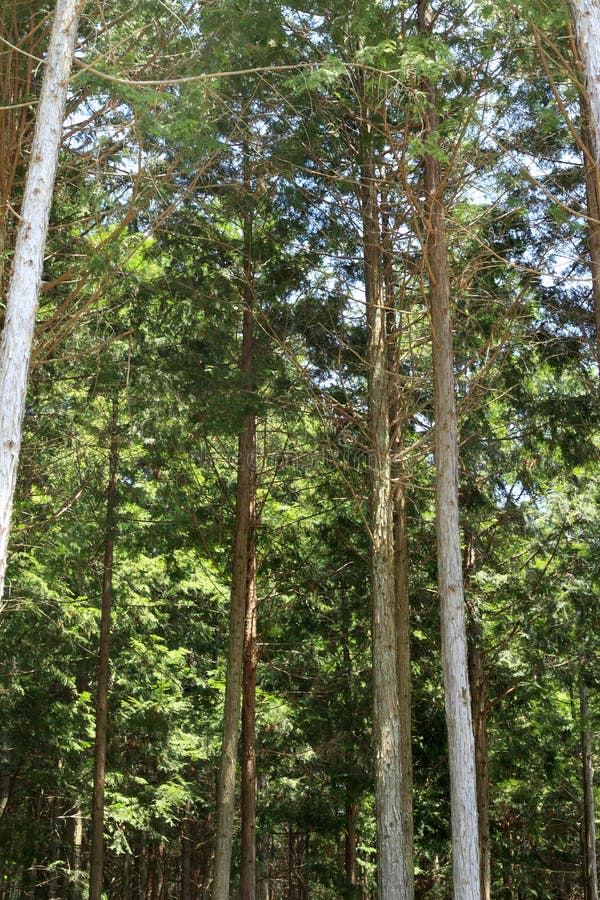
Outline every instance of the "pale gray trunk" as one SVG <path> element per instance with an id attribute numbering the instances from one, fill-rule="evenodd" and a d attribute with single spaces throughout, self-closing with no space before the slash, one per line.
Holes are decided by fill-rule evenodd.
<path id="1" fill-rule="evenodd" d="M 600 364 L 600 201 L 600 173 L 596 164 L 590 160 L 594 159 L 590 123 L 590 116 L 587 98 L 583 97 L 581 103 L 581 112 L 583 125 L 582 132 L 582 139 L 591 156 L 583 153 L 583 159 L 586 188 L 586 196 L 588 219 L 588 242 L 590 257 L 590 268 L 592 279 L 592 298 L 594 310 L 596 338 L 596 351 L 599 364 Z"/>
<path id="2" fill-rule="evenodd" d="M 432 331 L 435 424 L 434 445 L 436 476 L 435 490 L 438 581 L 441 609 L 441 635 L 450 777 L 454 899 L 459 900 L 481 900 L 474 740 L 468 671 L 458 493 L 458 443 L 451 322 L 450 279 L 440 164 L 432 155 L 424 155 L 426 203 L 426 267 L 429 274 L 429 296 Z M 423 113 L 425 137 L 434 140 L 439 130 L 436 93 L 430 82 L 425 81 L 426 106 Z M 431 28 L 431 14 L 426 0 L 419 0 L 419 23 L 422 31 L 429 32 Z"/>
<path id="3" fill-rule="evenodd" d="M 229 637 L 222 745 L 217 800 L 217 823 L 212 894 L 212 900 L 228 900 L 233 836 L 237 753 L 241 705 L 250 531 L 253 523 L 256 470 L 256 417 L 248 414 L 239 441 L 239 446 L 234 554 L 230 608 Z M 243 328 L 240 370 L 244 379 L 244 392 L 247 398 L 253 390 L 253 339 L 254 295 L 251 282 L 251 274 L 245 271 L 243 302 Z M 251 257 L 251 245 L 244 248 L 245 264 Z M 252 237 L 245 227 L 245 244 Z"/>
<path id="4" fill-rule="evenodd" d="M 375 754 L 375 788 L 378 859 L 377 863 L 379 900 L 408 900 L 411 896 L 412 872 L 407 872 L 401 777 L 401 744 L 398 684 L 393 515 L 390 441 L 388 356 L 385 299 L 383 281 L 377 187 L 371 137 L 367 125 L 362 125 L 362 166 L 361 183 L 364 263 L 368 335 L 370 459 L 370 520 L 371 542 L 373 692 L 373 735 Z M 363 121 L 368 122 L 368 113 L 365 109 Z"/>
<path id="5" fill-rule="evenodd" d="M 600 167 L 600 4 L 595 0 L 571 0 L 571 5 L 575 27 L 577 44 L 583 67 L 584 81 L 588 99 L 590 112 L 590 124 L 596 165 Z"/>
<path id="6" fill-rule="evenodd" d="M 11 767 L 12 745 L 10 732 L 6 731 L 3 738 L 2 749 L 0 756 L 0 820 L 4 814 L 9 801 L 12 781 L 10 767 Z"/>
<path id="7" fill-rule="evenodd" d="M 10 526 L 20 451 L 29 367 L 42 274 L 45 245 L 62 133 L 67 90 L 82 0 L 58 0 L 55 13 L 37 115 L 35 132 L 28 169 L 6 305 L 6 317 L 0 345 L 0 609 L 2 608 Z"/>
<path id="8" fill-rule="evenodd" d="M 65 894 L 68 900 L 80 900 L 82 893 L 81 880 L 82 882 L 81 862 L 83 839 L 83 817 L 81 809 L 78 804 L 69 819 L 70 865 L 70 870 L 65 880 Z"/>
<path id="9" fill-rule="evenodd" d="M 593 775 L 593 762 L 592 743 L 589 717 L 588 694 L 585 676 L 585 654 L 581 652 L 579 666 L 579 688 L 581 732 L 582 769 L 584 821 L 583 820 L 584 867 L 584 878 L 585 900 L 598 900 L 595 813 Z"/>

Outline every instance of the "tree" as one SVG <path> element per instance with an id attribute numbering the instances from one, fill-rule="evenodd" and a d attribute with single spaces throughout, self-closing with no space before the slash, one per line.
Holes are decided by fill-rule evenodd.
<path id="1" fill-rule="evenodd" d="M 426 204 L 426 242 L 424 250 L 429 276 L 429 298 L 431 314 L 435 428 L 434 447 L 436 474 L 436 518 L 438 581 L 441 610 L 442 648 L 450 772 L 454 895 L 457 900 L 477 900 L 481 897 L 474 739 L 468 674 L 458 489 L 458 433 L 455 398 L 454 358 L 452 346 L 451 293 L 442 180 L 439 161 L 432 152 L 424 156 Z M 436 92 L 430 80 L 425 81 L 426 106 L 424 113 L 426 141 L 437 141 L 440 125 Z M 431 10 L 427 0 L 419 0 L 419 27 L 424 36 L 431 33 Z"/>
<path id="2" fill-rule="evenodd" d="M 95 722 L 94 779 L 92 801 L 89 900 L 101 900 L 103 883 L 104 841 L 104 817 L 108 715 L 110 639 L 111 616 L 113 601 L 113 559 L 114 555 L 117 473 L 119 450 L 118 421 L 118 397 L 114 396 L 112 404 L 110 432 L 109 470 L 108 474 L 102 581 L 102 597 L 97 675 L 97 688 Z"/>
<path id="3" fill-rule="evenodd" d="M 36 122 L 35 130 L 20 216 L 20 221 L 7 297 L 6 313 L 0 348 L 0 598 L 3 597 L 11 518 L 21 442 L 29 366 L 42 273 L 46 238 L 61 139 L 68 84 L 82 0 L 57 0 Z"/>
<path id="4" fill-rule="evenodd" d="M 571 0 L 571 4 L 579 52 L 582 60 L 585 84 L 590 106 L 591 131 L 593 137 L 592 142 L 596 164 L 600 168 L 600 86 L 599 82 L 600 68 L 600 43 L 598 39 L 600 28 L 600 8 L 595 0 Z"/>
<path id="5" fill-rule="evenodd" d="M 361 120 L 361 188 L 368 343 L 369 422 L 371 442 L 370 491 L 371 516 L 373 618 L 372 623 L 375 772 L 378 848 L 378 889 L 380 900 L 389 900 L 396 896 L 409 900 L 412 896 L 412 873 L 407 864 L 405 822 L 406 808 L 402 796 L 402 768 L 398 665 L 398 633 L 397 629 L 393 507 L 391 468 L 389 345 L 383 273 L 379 207 L 370 109 L 363 105 Z"/>

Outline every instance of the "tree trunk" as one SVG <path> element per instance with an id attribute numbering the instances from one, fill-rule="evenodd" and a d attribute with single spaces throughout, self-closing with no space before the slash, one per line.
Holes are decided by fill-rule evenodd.
<path id="1" fill-rule="evenodd" d="M 349 637 L 351 618 L 351 613 L 349 608 L 342 598 L 342 632 L 341 636 L 343 659 L 343 672 L 344 692 L 346 708 L 343 727 L 345 732 L 346 745 L 345 750 L 346 789 L 345 804 L 345 832 L 344 863 L 346 882 L 350 891 L 355 891 L 358 882 L 357 871 L 357 805 L 352 786 L 352 776 L 354 768 L 355 748 L 353 733 L 354 712 L 353 695 L 352 660 L 350 650 Z"/>
<path id="2" fill-rule="evenodd" d="M 193 834 L 194 834 L 191 803 L 187 802 L 186 813 L 182 824 L 181 841 L 181 900 L 193 900 L 192 893 L 193 851 Z"/>
<path id="3" fill-rule="evenodd" d="M 253 524 L 256 470 L 256 416 L 248 414 L 239 441 L 235 538 L 229 626 L 229 636 L 223 734 L 217 801 L 217 825 L 212 900 L 228 900 L 231 862 L 234 816 L 236 768 L 242 685 L 250 534 Z M 247 403 L 253 392 L 253 332 L 254 300 L 252 254 L 252 215 L 247 213 L 244 223 L 244 274 L 242 346 L 240 368 L 244 381 L 243 393 Z"/>
<path id="4" fill-rule="evenodd" d="M 489 817 L 489 778 L 487 736 L 487 718 L 485 696 L 484 654 L 482 648 L 482 629 L 481 622 L 477 620 L 474 612 L 469 625 L 469 674 L 474 735 L 479 839 L 481 894 L 482 900 L 491 900 L 491 851 Z"/>
<path id="5" fill-rule="evenodd" d="M 109 677 L 109 651 L 113 580 L 113 556 L 115 529 L 116 491 L 118 455 L 118 399 L 114 397 L 111 420 L 111 437 L 107 494 L 106 529 L 105 533 L 101 615 L 96 708 L 94 772 L 91 831 L 89 900 L 101 900 L 103 875 L 104 788 L 105 784 Z"/>
<path id="6" fill-rule="evenodd" d="M 458 494 L 458 433 L 456 413 L 450 303 L 450 282 L 440 164 L 432 155 L 424 155 L 427 234 L 425 255 L 429 279 L 429 297 L 432 328 L 432 343 L 435 419 L 434 446 L 436 473 L 436 524 L 439 592 L 441 608 L 442 654 L 450 775 L 454 898 L 458 900 L 480 900 L 480 881 L 474 741 L 468 673 Z M 435 140 L 440 124 L 436 106 L 437 98 L 431 83 L 427 80 L 424 85 L 426 99 L 423 114 L 426 139 Z M 419 0 L 419 25 L 422 32 L 430 32 L 431 16 L 427 0 Z"/>
<path id="7" fill-rule="evenodd" d="M 28 4 L 3 1 L 0 7 L 0 33 L 6 40 L 0 59 L 0 296 L 4 297 L 6 284 L 5 255 L 12 243 L 11 237 L 14 216 L 11 205 L 20 192 L 22 167 L 29 152 L 29 128 L 32 115 L 28 100 L 32 95 L 32 88 L 37 67 L 36 62 L 40 55 L 40 34 L 35 25 L 36 0 L 29 0 Z M 0 332 L 2 327 L 3 315 L 0 311 Z"/>
<path id="8" fill-rule="evenodd" d="M 391 237 L 386 195 L 382 195 L 381 227 L 382 231 L 383 270 L 388 328 L 388 343 L 389 370 L 391 382 L 390 399 L 390 425 L 391 471 L 393 496 L 394 563 L 397 646 L 397 663 L 400 727 L 400 769 L 405 847 L 405 861 L 410 891 L 414 893 L 414 838 L 413 805 L 412 727 L 409 568 L 408 539 L 404 468 L 403 463 L 403 402 L 401 380 L 399 374 L 399 340 L 402 328 L 402 315 L 397 301 L 393 267 L 394 255 Z"/>
<path id="9" fill-rule="evenodd" d="M 8 804 L 10 797 L 12 781 L 11 774 L 12 741 L 9 730 L 4 732 L 2 743 L 2 749 L 0 753 L 0 819 L 2 819 Z"/>
<path id="10" fill-rule="evenodd" d="M 596 164 L 600 169 L 600 7 L 595 0 L 571 0 L 571 5 L 579 54 L 582 62 L 585 86 L 589 104 L 592 142 Z"/>
<path id="11" fill-rule="evenodd" d="M 590 267 L 592 279 L 592 297 L 595 317 L 596 347 L 597 358 L 600 365 L 600 201 L 600 171 L 595 163 L 591 162 L 594 158 L 594 151 L 591 133 L 590 112 L 586 97 L 582 97 L 580 105 L 583 125 L 582 130 L 582 138 L 584 145 L 588 148 L 590 159 L 586 153 L 583 154 L 583 160 L 586 188 L 586 196 L 588 219 L 588 242 L 590 258 Z"/>
<path id="12" fill-rule="evenodd" d="M 68 821 L 69 867 L 64 880 L 64 895 L 70 900 L 80 900 L 82 895 L 81 882 L 81 857 L 83 841 L 83 818 L 81 809 L 77 803 L 73 812 L 69 817 Z"/>
<path id="13" fill-rule="evenodd" d="M 346 827 L 345 830 L 345 875 L 348 886 L 352 889 L 356 888 L 358 882 L 356 857 L 357 847 L 357 804 L 347 797 L 346 803 L 345 816 Z"/>
<path id="14" fill-rule="evenodd" d="M 469 609 L 468 624 L 468 665 L 474 737 L 479 839 L 481 900 L 491 900 L 491 848 L 489 824 L 489 776 L 487 734 L 487 710 L 485 696 L 485 674 L 483 644 L 483 627 L 477 606 L 474 602 Z M 465 551 L 464 574 L 465 586 L 468 590 L 476 565 L 476 554 L 473 536 L 469 527 L 465 525 Z"/>
<path id="15" fill-rule="evenodd" d="M 361 182 L 364 268 L 368 334 L 370 458 L 370 491 L 371 567 L 373 606 L 372 630 L 375 781 L 378 863 L 378 900 L 412 897 L 412 870 L 407 870 L 401 782 L 401 744 L 398 687 L 394 560 L 394 547 L 389 417 L 389 391 L 386 313 L 382 274 L 380 230 L 373 148 L 368 122 L 369 114 L 366 109 L 362 115 L 361 140 L 362 163 Z"/>
<path id="16" fill-rule="evenodd" d="M 413 798 L 411 662 L 410 639 L 410 606 L 408 568 L 409 563 L 407 534 L 406 499 L 402 480 L 403 476 L 401 464 L 397 464 L 395 474 L 393 494 L 395 595 L 395 602 L 397 622 L 397 662 L 400 726 L 400 762 L 402 803 L 403 813 L 402 817 L 405 837 L 405 861 L 411 893 L 414 892 L 413 873 L 414 869 Z"/>
<path id="17" fill-rule="evenodd" d="M 242 765 L 241 788 L 241 896 L 242 900 L 256 900 L 256 886 L 257 882 L 256 863 L 256 685 L 257 653 L 257 606 L 256 583 L 256 541 L 255 516 L 256 484 L 254 483 L 251 496 L 250 532 L 248 546 L 248 569 L 244 653 L 243 697 L 242 712 Z"/>
<path id="18" fill-rule="evenodd" d="M 0 345 L 0 610 L 3 597 L 10 527 L 22 433 L 29 367 L 43 266 L 44 252 L 61 139 L 68 83 L 82 0 L 58 0 L 55 13 L 38 110 L 35 132 L 20 215 L 21 221 L 17 236 L 12 270 L 7 297 L 5 322 Z"/>
<path id="19" fill-rule="evenodd" d="M 581 733 L 582 767 L 584 823 L 583 833 L 584 842 L 584 880 L 585 900 L 598 900 L 595 816 L 593 777 L 593 759 L 589 718 L 587 686 L 585 678 L 585 656 L 582 651 L 579 662 L 579 689 Z"/>
<path id="20" fill-rule="evenodd" d="M 269 834 L 265 833 L 264 826 L 261 833 L 259 832 L 257 838 L 257 900 L 269 900 L 270 894 L 270 872 L 271 838 Z M 266 774 L 257 772 L 258 792 L 259 801 L 264 796 L 267 790 L 268 784 Z"/>

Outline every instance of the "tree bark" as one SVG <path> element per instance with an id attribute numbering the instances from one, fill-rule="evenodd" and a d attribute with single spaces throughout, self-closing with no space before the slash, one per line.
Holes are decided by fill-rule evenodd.
<path id="1" fill-rule="evenodd" d="M 491 900 L 491 850 L 489 816 L 489 775 L 487 737 L 487 715 L 485 697 L 485 685 L 484 656 L 482 648 L 482 624 L 473 614 L 469 626 L 469 675 L 471 694 L 474 735 L 479 839 L 481 893 L 482 900 Z"/>
<path id="2" fill-rule="evenodd" d="M 249 554 L 249 538 L 253 523 L 256 470 L 256 416 L 248 413 L 239 442 L 235 538 L 229 626 L 229 638 L 222 747 L 217 798 L 217 825 L 212 900 L 229 900 L 229 891 L 234 816 L 237 746 L 240 721 Z M 252 264 L 252 222 L 247 215 L 244 224 L 244 270 L 242 346 L 240 368 L 243 379 L 243 395 L 247 402 L 253 391 L 253 365 L 254 343 L 253 333 L 254 299 Z"/>
<path id="3" fill-rule="evenodd" d="M 592 141 L 596 165 L 600 170 L 600 7 L 595 0 L 571 0 L 571 5 L 579 54 L 582 62 L 585 86 L 590 110 L 590 121 Z"/>
<path id="4" fill-rule="evenodd" d="M 590 258 L 590 268 L 592 279 L 592 298 L 595 318 L 596 348 L 597 359 L 600 365 L 600 201 L 600 171 L 596 164 L 592 163 L 588 155 L 584 152 L 583 160 L 586 188 L 586 197 L 588 220 L 588 242 Z M 594 159 L 594 151 L 591 133 L 590 114 L 587 98 L 582 97 L 580 105 L 583 125 L 582 130 L 582 139 L 584 144 L 588 149 L 590 156 Z"/>
<path id="5" fill-rule="evenodd" d="M 83 842 L 83 818 L 82 811 L 77 802 L 75 808 L 69 820 L 70 868 L 68 874 L 65 879 L 65 894 L 69 900 L 78 900 L 82 897 L 81 878 L 81 858 Z"/>
<path id="6" fill-rule="evenodd" d="M 193 834 L 194 834 L 191 803 L 188 802 L 184 819 L 182 824 L 181 837 L 181 900 L 193 900 L 192 895 L 193 850 Z"/>
<path id="7" fill-rule="evenodd" d="M 107 491 L 101 615 L 97 684 L 94 769 L 91 834 L 89 900 L 101 900 L 103 875 L 104 839 L 104 799 L 108 712 L 109 662 L 111 615 L 113 587 L 113 553 L 114 549 L 118 448 L 118 399 L 114 397 L 111 420 L 111 437 L 109 463 L 109 477 Z"/>
<path id="8" fill-rule="evenodd" d="M 388 356 L 385 299 L 382 274 L 380 228 L 375 170 L 368 109 L 362 113 L 361 142 L 362 163 L 361 182 L 364 268 L 368 334 L 370 458 L 370 519 L 371 541 L 373 692 L 373 735 L 375 754 L 375 786 L 378 862 L 378 900 L 412 897 L 412 870 L 407 869 L 401 781 L 401 745 L 398 682 L 394 562 L 394 544 L 390 445 Z"/>
<path id="9" fill-rule="evenodd" d="M 403 412 L 405 399 L 402 395 L 402 386 L 399 371 L 399 341 L 402 329 L 402 313 L 396 296 L 397 292 L 394 281 L 394 257 L 386 195 L 382 193 L 381 214 L 383 276 L 385 288 L 390 387 L 390 441 L 393 512 L 395 600 L 397 639 L 397 663 L 400 727 L 400 769 L 405 846 L 405 862 L 411 896 L 414 890 L 413 766 L 412 761 L 412 709 L 410 629 L 409 558 L 404 466 L 403 465 Z"/>
<path id="10" fill-rule="evenodd" d="M 596 851 L 595 811 L 593 777 L 593 760 L 591 734 L 589 719 L 588 695 L 585 677 L 585 655 L 582 650 L 579 661 L 579 690 L 581 735 L 583 798 L 584 817 L 583 826 L 584 848 L 583 860 L 585 900 L 598 900 L 597 862 Z"/>
<path id="11" fill-rule="evenodd" d="M 429 299 L 431 320 L 435 418 L 434 447 L 436 474 L 435 488 L 438 583 L 441 607 L 442 656 L 450 774 L 454 898 L 458 900 L 480 900 L 480 877 L 475 754 L 468 672 L 458 494 L 458 443 L 451 322 L 450 279 L 440 163 L 428 153 L 424 158 L 426 205 L 426 231 L 425 259 L 429 276 Z M 440 125 L 435 90 L 428 80 L 423 84 L 426 97 L 423 114 L 425 137 L 435 141 Z M 427 34 L 431 29 L 431 14 L 427 0 L 419 0 L 419 28 Z"/>
<path id="12" fill-rule="evenodd" d="M 474 737 L 479 840 L 481 900 L 491 900 L 491 848 L 489 818 L 489 773 L 487 735 L 487 709 L 485 695 L 486 680 L 484 662 L 483 639 L 483 628 L 477 605 L 473 602 L 469 610 L 467 627 L 468 639 L 468 665 Z M 465 525 L 465 551 L 464 574 L 465 587 L 468 590 L 476 564 L 476 551 L 472 533 L 469 527 Z"/>
<path id="13" fill-rule="evenodd" d="M 347 883 L 350 888 L 356 888 L 358 882 L 357 873 L 356 850 L 357 852 L 357 805 L 348 796 L 346 801 L 345 818 L 346 825 L 345 832 L 345 874 Z"/>
<path id="14" fill-rule="evenodd" d="M 50 39 L 31 155 L 28 169 L 7 299 L 5 322 L 0 345 L 0 610 L 2 605 L 10 528 L 22 434 L 30 359 L 41 283 L 45 245 L 62 133 L 68 83 L 82 0 L 58 0 Z"/>
<path id="15" fill-rule="evenodd" d="M 255 477 L 251 497 L 250 529 L 248 547 L 248 568 L 245 629 L 242 719 L 242 766 L 241 789 L 241 870 L 240 875 L 242 900 L 256 900 L 257 873 L 256 868 L 256 683 L 257 657 L 257 606 L 256 583 L 256 531 L 255 527 L 256 499 Z"/>
<path id="16" fill-rule="evenodd" d="M 257 837 L 257 900 L 269 900 L 270 894 L 270 867 L 271 847 L 272 841 L 270 835 L 263 830 Z M 257 772 L 258 796 L 259 799 L 265 795 L 268 787 L 268 782 L 265 773 Z"/>

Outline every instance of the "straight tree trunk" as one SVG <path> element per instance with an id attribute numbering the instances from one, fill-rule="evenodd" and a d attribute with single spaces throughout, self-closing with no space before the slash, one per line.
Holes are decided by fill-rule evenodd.
<path id="1" fill-rule="evenodd" d="M 394 258 L 386 194 L 382 198 L 381 227 L 382 231 L 383 275 L 385 288 L 390 387 L 390 440 L 393 513 L 395 598 L 397 641 L 397 665 L 400 725 L 400 769 L 405 847 L 405 861 L 410 897 L 414 894 L 414 835 L 413 810 L 412 722 L 409 569 L 408 536 L 404 469 L 402 456 L 403 446 L 403 402 L 401 380 L 399 375 L 398 340 L 401 336 L 402 314 L 397 301 L 393 265 Z"/>
<path id="2" fill-rule="evenodd" d="M 228 900 L 233 836 L 237 752 L 242 688 L 249 552 L 249 539 L 253 524 L 256 470 L 256 416 L 247 414 L 239 442 L 235 537 L 229 627 L 229 638 L 224 713 L 223 736 L 217 796 L 217 825 L 212 896 L 212 900 Z M 242 394 L 248 400 L 253 392 L 253 360 L 254 348 L 253 329 L 254 307 L 253 273 L 246 267 L 252 268 L 252 223 L 247 216 L 244 225 L 244 270 L 242 346 L 240 368 L 244 381 Z"/>
<path id="3" fill-rule="evenodd" d="M 600 171 L 595 163 L 593 164 L 587 154 L 583 153 L 583 160 L 586 188 L 586 196 L 588 219 L 588 241 L 590 257 L 590 267 L 592 279 L 592 295 L 595 319 L 596 343 L 596 351 L 599 364 L 600 364 L 600 201 Z M 589 109 L 586 98 L 582 98 L 581 109 L 583 125 L 582 132 L 582 139 L 592 158 L 594 158 L 593 145 L 591 131 Z"/>
<path id="4" fill-rule="evenodd" d="M 439 591 L 441 607 L 441 635 L 450 775 L 454 900 L 480 900 L 480 877 L 475 753 L 468 671 L 458 493 L 458 441 L 451 322 L 450 284 L 442 180 L 439 162 L 432 155 L 424 155 L 427 232 L 425 255 L 429 279 L 429 299 L 431 316 L 435 419 L 434 446 L 436 473 L 436 525 Z M 427 80 L 423 86 L 426 97 L 423 115 L 426 138 L 435 140 L 440 124 L 436 106 L 437 98 L 431 83 Z M 427 0 L 419 0 L 419 27 L 422 32 L 429 33 L 431 29 L 431 14 Z"/>
<path id="5" fill-rule="evenodd" d="M 39 49 L 40 37 L 35 25 L 36 0 L 29 0 L 28 4 L 2 0 L 0 7 L 0 33 L 6 40 L 0 59 L 0 296 L 4 296 L 6 285 L 5 254 L 11 243 L 13 212 L 10 206 L 21 186 L 21 171 L 28 152 L 28 136 L 31 117 L 31 108 L 27 102 L 31 95 Z M 0 311 L 0 332 L 2 327 L 2 315 Z"/>
<path id="6" fill-rule="evenodd" d="M 409 563 L 408 550 L 406 504 L 401 465 L 395 465 L 396 477 L 393 490 L 395 601 L 397 624 L 397 662 L 400 726 L 400 766 L 403 818 L 405 841 L 405 861 L 410 892 L 409 897 L 414 893 L 414 880 L 413 787 L 412 746 L 412 708 L 410 633 L 410 606 L 408 568 Z"/>
<path id="7" fill-rule="evenodd" d="M 591 734 L 589 719 L 588 692 L 585 677 L 585 653 L 581 651 L 579 663 L 579 690 L 581 735 L 583 797 L 584 819 L 583 823 L 584 865 L 584 880 L 585 900 L 598 900 L 597 862 L 596 849 L 595 811 L 593 777 L 593 760 Z"/>
<path id="8" fill-rule="evenodd" d="M 356 857 L 357 847 L 357 805 L 348 797 L 346 801 L 345 818 L 346 825 L 345 832 L 345 872 L 346 880 L 350 888 L 355 888 L 358 882 Z"/>
<path id="9" fill-rule="evenodd" d="M 82 897 L 81 882 L 81 856 L 83 841 L 83 815 L 78 803 L 76 803 L 73 811 L 69 816 L 67 822 L 68 867 L 63 880 L 63 896 L 69 900 L 78 900 Z"/>
<path id="10" fill-rule="evenodd" d="M 573 15 L 577 45 L 583 68 L 584 80 L 590 111 L 590 127 L 596 165 L 600 170 L 600 6 L 596 0 L 571 0 L 571 7 Z"/>
<path id="11" fill-rule="evenodd" d="M 50 39 L 31 155 L 28 169 L 6 305 L 6 313 L 0 348 L 0 609 L 3 598 L 10 528 L 22 434 L 30 359 L 41 283 L 45 245 L 62 133 L 68 83 L 82 0 L 58 0 Z"/>
<path id="12" fill-rule="evenodd" d="M 257 835 L 257 900 L 269 900 L 270 894 L 270 866 L 271 838 L 269 834 L 264 832 Z M 268 785 L 266 774 L 257 773 L 258 796 L 259 800 L 266 792 Z"/>
<path id="13" fill-rule="evenodd" d="M 353 732 L 353 689 L 352 666 L 349 638 L 351 615 L 349 607 L 342 600 L 342 630 L 343 676 L 346 713 L 344 722 L 347 744 L 345 750 L 346 788 L 345 809 L 345 833 L 344 862 L 346 882 L 350 890 L 355 890 L 358 882 L 357 873 L 357 805 L 354 793 L 351 788 L 351 779 L 354 766 L 353 761 L 355 754 L 354 741 L 351 736 Z"/>
<path id="14" fill-rule="evenodd" d="M 468 665 L 474 735 L 479 841 L 481 894 L 482 900 L 491 900 L 491 848 L 489 818 L 489 775 L 487 733 L 487 710 L 485 692 L 486 685 L 483 645 L 483 628 L 476 605 L 474 603 L 469 611 L 467 626 L 468 640 Z M 464 575 L 465 587 L 468 588 L 475 570 L 476 556 L 474 541 L 470 529 L 465 526 L 465 552 Z"/>
<path id="15" fill-rule="evenodd" d="M 182 824 L 181 841 L 181 900 L 193 900 L 192 893 L 193 851 L 193 835 L 194 831 L 193 827 L 191 802 L 186 805 L 186 813 Z"/>
<path id="16" fill-rule="evenodd" d="M 256 868 L 256 683 L 257 657 L 257 605 L 256 582 L 256 531 L 255 527 L 256 499 L 255 477 L 251 497 L 250 530 L 248 546 L 248 568 L 244 653 L 243 699 L 242 708 L 242 749 L 241 802 L 241 870 L 240 875 L 242 900 L 256 900 L 257 873 Z"/>
<path id="17" fill-rule="evenodd" d="M 110 629 L 113 588 L 113 559 L 115 528 L 116 494 L 118 455 L 118 399 L 114 397 L 111 421 L 111 435 L 107 497 L 103 571 L 102 598 L 96 704 L 94 770 L 91 831 L 89 900 L 101 900 L 103 876 L 104 836 L 104 802 L 108 709 Z"/>
<path id="18" fill-rule="evenodd" d="M 491 849 L 489 815 L 489 775 L 487 737 L 487 717 L 485 697 L 485 684 L 484 657 L 482 647 L 482 625 L 473 615 L 469 627 L 469 678 L 470 682 L 474 733 L 479 841 L 481 893 L 482 900 L 491 900 Z"/>
<path id="19" fill-rule="evenodd" d="M 368 122 L 369 114 L 366 109 L 362 115 L 361 140 L 362 165 L 361 180 L 364 267 L 368 334 L 370 458 L 370 489 L 371 571 L 373 606 L 372 629 L 373 679 L 373 735 L 375 754 L 375 787 L 378 863 L 378 900 L 407 899 L 411 897 L 411 873 L 407 870 L 401 780 L 401 746 L 398 686 L 393 516 L 391 476 L 388 357 L 385 298 L 382 273 L 380 227 L 373 148 Z"/>
<path id="20" fill-rule="evenodd" d="M 583 140 L 595 165 L 584 153 L 584 164 L 588 212 L 589 243 L 591 262 L 592 285 L 595 315 L 597 356 L 600 363 L 600 149 L 600 7 L 596 0 L 570 0 L 574 23 L 577 46 L 583 72 L 585 88 L 585 95 L 582 99 Z"/>

